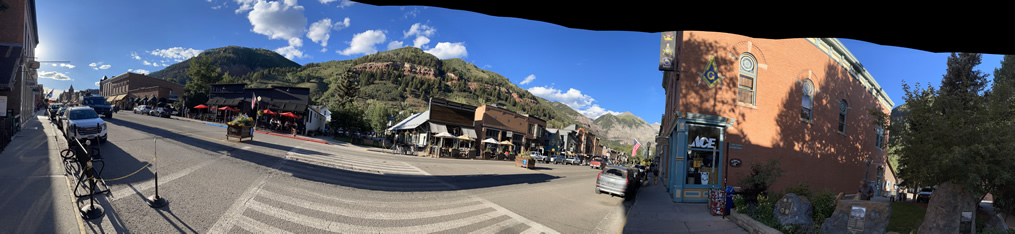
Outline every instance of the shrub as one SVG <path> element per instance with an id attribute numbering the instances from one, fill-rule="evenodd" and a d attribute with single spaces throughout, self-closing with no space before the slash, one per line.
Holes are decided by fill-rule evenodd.
<path id="1" fill-rule="evenodd" d="M 790 186 L 785 189 L 785 194 L 793 193 L 799 196 L 807 197 L 810 198 L 811 192 L 809 185 L 798 181 L 798 185 Z"/>
<path id="2" fill-rule="evenodd" d="M 252 126 L 253 124 L 253 119 L 248 117 L 244 115 L 239 115 L 241 116 L 236 116 L 232 121 L 228 123 L 229 125 L 248 126 Z"/>
<path id="3" fill-rule="evenodd" d="M 826 189 L 820 193 L 815 194 L 812 198 L 809 198 L 813 208 L 813 220 L 816 227 L 822 225 L 825 220 L 831 216 L 835 208 L 835 195 L 830 190 Z"/>
<path id="4" fill-rule="evenodd" d="M 735 210 L 739 213 L 743 213 L 747 212 L 747 204 L 743 196 L 739 194 L 735 194 L 734 196 L 733 194 L 733 205 Z"/>
<path id="5" fill-rule="evenodd" d="M 768 188 L 777 178 L 781 176 L 782 170 L 779 166 L 779 160 L 773 159 L 764 165 L 757 163 L 753 163 L 751 167 L 751 173 L 747 176 L 743 178 L 740 182 L 744 189 L 745 200 L 749 203 L 759 202 L 757 195 L 765 192 Z"/>

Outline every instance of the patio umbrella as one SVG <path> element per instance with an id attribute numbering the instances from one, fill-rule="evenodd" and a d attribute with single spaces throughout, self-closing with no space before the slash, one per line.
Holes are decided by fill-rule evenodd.
<path id="1" fill-rule="evenodd" d="M 198 109 L 205 109 L 209 108 L 209 107 L 203 104 L 196 106 L 193 108 Z"/>
<path id="2" fill-rule="evenodd" d="M 265 114 L 272 115 L 278 115 L 278 113 L 276 112 L 274 112 L 268 109 L 266 109 L 262 112 Z"/>
<path id="3" fill-rule="evenodd" d="M 290 112 L 284 112 L 286 113 L 281 113 L 280 115 L 293 118 L 298 119 L 300 119 L 300 117 Z"/>
<path id="4" fill-rule="evenodd" d="M 482 142 L 486 143 L 495 144 L 500 144 L 499 142 L 491 138 L 488 138 L 482 141 Z"/>

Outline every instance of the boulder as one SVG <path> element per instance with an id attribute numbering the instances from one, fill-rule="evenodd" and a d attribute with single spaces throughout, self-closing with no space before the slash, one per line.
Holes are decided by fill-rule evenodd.
<path id="1" fill-rule="evenodd" d="M 945 182 L 937 186 L 934 190 L 931 199 L 928 203 L 926 212 L 923 222 L 917 232 L 920 233 L 962 233 L 964 229 L 975 234 L 975 226 L 970 224 L 975 223 L 975 215 L 972 215 L 977 209 L 979 197 L 964 189 L 960 186 L 949 182 Z"/>
<path id="2" fill-rule="evenodd" d="M 888 224 L 891 211 L 890 203 L 884 202 L 865 200 L 840 200 L 837 204 L 835 209 L 830 217 L 825 220 L 821 227 L 821 233 L 886 233 L 886 229 Z"/>
<path id="3" fill-rule="evenodd" d="M 813 224 L 812 218 L 813 214 L 812 205 L 806 197 L 800 196 L 793 193 L 785 194 L 780 200 L 776 202 L 773 212 L 778 221 L 783 225 L 800 226 L 810 228 Z"/>

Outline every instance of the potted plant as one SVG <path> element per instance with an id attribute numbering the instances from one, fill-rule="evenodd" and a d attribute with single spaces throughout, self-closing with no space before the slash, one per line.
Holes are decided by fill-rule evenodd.
<path id="1" fill-rule="evenodd" d="M 248 138 L 252 139 L 253 133 L 253 119 L 243 115 L 242 116 L 238 116 L 228 123 L 227 134 L 227 141 L 231 137 L 239 137 L 241 142 L 244 138 Z"/>

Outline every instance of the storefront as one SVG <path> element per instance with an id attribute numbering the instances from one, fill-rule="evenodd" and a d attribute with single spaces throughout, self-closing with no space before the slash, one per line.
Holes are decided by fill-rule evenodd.
<path id="1" fill-rule="evenodd" d="M 675 202 L 707 202 L 709 188 L 721 188 L 725 174 L 725 153 L 724 149 L 725 140 L 724 135 L 726 128 L 732 124 L 733 120 L 723 117 L 691 113 L 681 113 L 682 118 L 678 119 L 677 127 L 669 139 L 672 146 L 676 146 L 676 150 L 671 152 L 668 164 L 674 166 L 669 168 L 670 172 L 667 179 L 667 186 Z"/>

